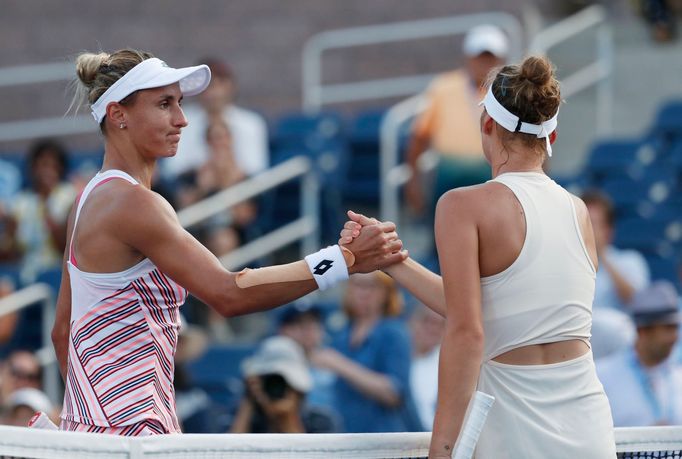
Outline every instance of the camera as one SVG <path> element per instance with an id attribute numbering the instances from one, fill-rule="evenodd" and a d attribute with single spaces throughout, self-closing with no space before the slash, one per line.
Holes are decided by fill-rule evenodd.
<path id="1" fill-rule="evenodd" d="M 289 386 L 283 376 L 276 374 L 267 374 L 261 376 L 261 384 L 264 392 L 270 400 L 277 400 L 282 399 L 285 395 Z"/>

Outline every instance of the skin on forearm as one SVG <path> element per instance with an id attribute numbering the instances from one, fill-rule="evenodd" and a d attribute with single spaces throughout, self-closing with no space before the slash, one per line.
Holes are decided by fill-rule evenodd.
<path id="1" fill-rule="evenodd" d="M 444 317 L 446 316 L 446 306 L 443 282 L 442 278 L 409 257 L 408 259 L 403 262 L 389 267 L 383 270 L 420 301 L 435 312 Z"/>
<path id="2" fill-rule="evenodd" d="M 326 366 L 332 371 L 345 380 L 352 386 L 364 395 L 388 407 L 396 407 L 400 405 L 401 401 L 401 397 L 396 391 L 388 377 L 382 374 L 366 368 L 341 354 L 334 352 L 334 358 L 330 360 Z"/>
<path id="3" fill-rule="evenodd" d="M 446 333 L 441 347 L 439 365 L 439 386 L 437 407 L 432 434 L 429 458 L 450 458 L 454 444 L 461 429 L 468 404 L 475 390 L 479 374 L 483 348 L 483 339 L 481 334 L 465 330 L 448 330 L 446 325 Z"/>

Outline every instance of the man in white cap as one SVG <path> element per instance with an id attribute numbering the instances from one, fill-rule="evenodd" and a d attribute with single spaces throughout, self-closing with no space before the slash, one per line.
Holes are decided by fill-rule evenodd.
<path id="1" fill-rule="evenodd" d="M 673 285 L 667 281 L 657 281 L 636 294 L 631 304 L 632 317 L 637 328 L 637 337 L 634 346 L 622 352 L 597 361 L 597 371 L 610 403 L 615 427 L 628 426 L 682 425 L 682 367 L 671 358 L 672 351 L 678 339 L 678 331 L 681 317 L 679 310 L 679 297 Z"/>
<path id="2" fill-rule="evenodd" d="M 490 169 L 483 156 L 479 124 L 482 108 L 478 105 L 485 95 L 483 85 L 490 70 L 505 63 L 509 48 L 507 36 L 498 28 L 491 25 L 482 25 L 472 28 L 466 35 L 463 44 L 463 50 L 466 60 L 462 68 L 441 75 L 434 80 L 427 91 L 428 107 L 415 121 L 406 159 L 414 172 L 406 188 L 406 198 L 413 211 L 420 213 L 428 209 L 430 204 L 434 204 L 442 193 L 453 188 L 481 183 L 491 178 Z M 417 162 L 420 156 L 429 149 L 435 150 L 440 157 L 435 186 L 435 196 L 431 203 L 426 199 L 423 183 L 417 168 Z"/>
<path id="3" fill-rule="evenodd" d="M 256 353 L 242 363 L 242 369 L 245 379 L 245 393 L 230 429 L 230 433 L 330 433 L 338 430 L 338 422 L 333 412 L 322 407 L 310 407 L 305 402 L 305 395 L 310 391 L 313 383 L 309 367 L 303 349 L 291 338 L 284 336 L 273 336 L 264 341 Z"/>

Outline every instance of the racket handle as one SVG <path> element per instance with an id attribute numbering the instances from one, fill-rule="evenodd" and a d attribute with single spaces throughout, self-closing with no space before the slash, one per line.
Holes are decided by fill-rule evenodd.
<path id="1" fill-rule="evenodd" d="M 477 442 L 486 420 L 489 412 L 495 400 L 493 396 L 484 393 L 477 390 L 469 402 L 461 430 L 452 452 L 452 459 L 472 459 Z"/>

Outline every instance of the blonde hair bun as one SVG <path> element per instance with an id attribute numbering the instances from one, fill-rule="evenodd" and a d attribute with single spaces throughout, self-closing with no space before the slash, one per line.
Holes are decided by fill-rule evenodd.
<path id="1" fill-rule="evenodd" d="M 100 67 L 109 59 L 110 55 L 107 52 L 93 53 L 86 52 L 79 55 L 76 60 L 76 70 L 79 80 L 87 87 L 92 87 L 97 76 Z"/>

